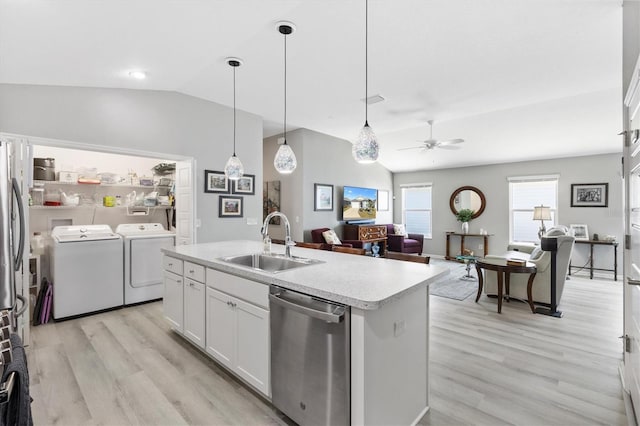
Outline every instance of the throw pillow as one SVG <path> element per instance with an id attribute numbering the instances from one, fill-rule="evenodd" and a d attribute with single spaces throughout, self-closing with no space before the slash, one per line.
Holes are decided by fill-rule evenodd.
<path id="1" fill-rule="evenodd" d="M 404 224 L 393 224 L 394 232 L 394 234 L 401 235 L 403 235 L 406 239 L 408 236 L 408 234 L 405 228 Z"/>
<path id="2" fill-rule="evenodd" d="M 559 236 L 568 235 L 568 230 L 569 229 L 564 226 L 560 225 L 556 225 L 547 230 L 545 236 L 551 237 L 552 236 Z"/>
<path id="3" fill-rule="evenodd" d="M 335 231 L 331 230 L 327 230 L 322 233 L 323 236 L 327 244 L 342 244 L 340 240 L 336 234 Z"/>
<path id="4" fill-rule="evenodd" d="M 541 257 L 544 252 L 543 251 L 540 247 L 535 247 L 531 253 L 529 259 L 532 260 L 536 260 Z"/>

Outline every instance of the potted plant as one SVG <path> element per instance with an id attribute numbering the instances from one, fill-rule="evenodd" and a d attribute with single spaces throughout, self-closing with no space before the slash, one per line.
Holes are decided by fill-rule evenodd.
<path id="1" fill-rule="evenodd" d="M 460 209 L 456 215 L 457 221 L 463 222 L 462 223 L 462 233 L 467 235 L 469 226 L 468 227 L 468 223 L 473 217 L 473 213 L 474 215 L 475 211 L 470 209 Z"/>

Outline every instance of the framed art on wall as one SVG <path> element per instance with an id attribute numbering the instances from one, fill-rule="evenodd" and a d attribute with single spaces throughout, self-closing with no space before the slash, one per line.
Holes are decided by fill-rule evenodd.
<path id="1" fill-rule="evenodd" d="M 333 185 L 323 184 L 314 184 L 314 211 L 333 211 Z"/>
<path id="2" fill-rule="evenodd" d="M 571 207 L 608 207 L 608 183 L 593 183 L 591 184 L 571 184 Z"/>
<path id="3" fill-rule="evenodd" d="M 388 211 L 389 209 L 389 191 L 383 190 L 378 190 L 378 195 L 377 199 L 378 205 L 377 210 L 380 211 Z"/>
<path id="4" fill-rule="evenodd" d="M 588 229 L 586 224 L 571 224 L 570 226 L 570 230 L 576 240 L 589 240 L 589 236 Z"/>
<path id="5" fill-rule="evenodd" d="M 232 194 L 238 194 L 255 195 L 255 176 L 250 174 L 245 174 L 237 180 L 233 181 Z"/>
<path id="6" fill-rule="evenodd" d="M 269 213 L 280 210 L 280 193 L 281 181 L 271 181 L 263 183 L 263 222 Z M 270 220 L 269 224 L 280 225 L 280 217 L 274 217 Z"/>
<path id="7" fill-rule="evenodd" d="M 243 217 L 243 197 L 221 195 L 219 198 L 219 217 Z"/>
<path id="8" fill-rule="evenodd" d="M 229 181 L 226 177 L 225 173 L 220 171 L 205 170 L 205 187 L 204 191 L 207 193 L 230 193 Z"/>

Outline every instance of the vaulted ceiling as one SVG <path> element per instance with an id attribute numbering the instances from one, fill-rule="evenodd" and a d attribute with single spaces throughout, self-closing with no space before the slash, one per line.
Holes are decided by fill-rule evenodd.
<path id="1" fill-rule="evenodd" d="M 621 150 L 620 130 L 622 126 L 622 6 L 620 0 L 369 0 L 369 96 L 379 94 L 386 100 L 369 106 L 369 122 L 378 136 L 381 147 L 380 162 L 392 172 L 617 152 Z M 0 0 L 0 83 L 122 88 L 175 91 L 232 106 L 232 73 L 224 58 L 238 56 L 245 62 L 237 71 L 237 107 L 264 118 L 264 137 L 282 132 L 283 106 L 283 36 L 276 31 L 277 21 L 293 21 L 297 29 L 287 40 L 288 69 L 287 76 L 289 130 L 302 127 L 353 141 L 364 121 L 365 33 L 364 0 Z M 433 136 L 438 139 L 465 138 L 458 150 L 397 150 L 418 145 L 430 135 L 427 120 L 434 120 Z M 132 80 L 127 73 L 135 68 L 148 72 L 145 81 Z"/>

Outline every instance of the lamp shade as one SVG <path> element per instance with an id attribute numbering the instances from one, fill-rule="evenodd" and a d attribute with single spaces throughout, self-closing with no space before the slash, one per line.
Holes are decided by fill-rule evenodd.
<path id="1" fill-rule="evenodd" d="M 244 172 L 244 168 L 241 161 L 234 153 L 229 159 L 226 164 L 224 170 L 226 175 L 228 179 L 234 180 L 238 180 L 243 176 Z"/>
<path id="2" fill-rule="evenodd" d="M 542 206 L 538 206 L 534 207 L 534 211 L 533 220 L 551 220 L 551 212 L 550 207 L 544 206 L 540 205 Z"/>
<path id="3" fill-rule="evenodd" d="M 274 161 L 274 166 L 279 173 L 284 174 L 290 174 L 296 169 L 297 165 L 297 160 L 295 155 L 293 151 L 289 145 L 285 143 L 280 146 L 276 154 Z"/>
<path id="4" fill-rule="evenodd" d="M 367 122 L 359 133 L 358 139 L 352 147 L 352 155 L 357 162 L 364 164 L 372 163 L 377 161 L 379 154 L 379 147 L 376 136 Z"/>

